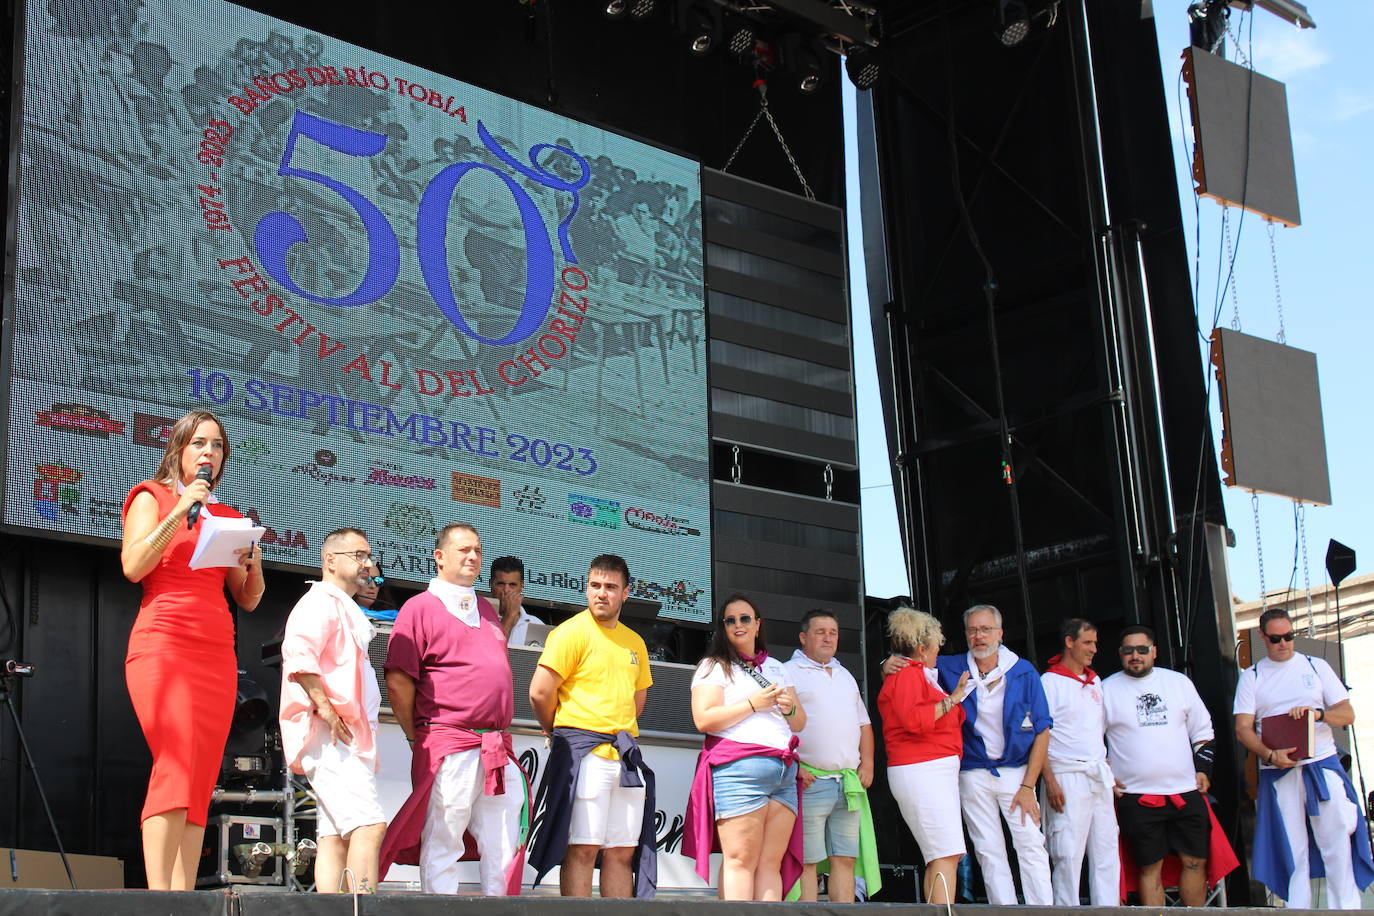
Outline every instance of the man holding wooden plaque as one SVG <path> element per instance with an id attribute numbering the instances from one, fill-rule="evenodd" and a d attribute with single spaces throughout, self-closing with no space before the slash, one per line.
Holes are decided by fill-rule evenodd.
<path id="1" fill-rule="evenodd" d="M 1327 907 L 1334 909 L 1360 909 L 1360 890 L 1374 881 L 1368 833 L 1356 793 L 1339 760 L 1331 728 L 1349 725 L 1355 720 L 1348 690 L 1325 660 L 1295 652 L 1293 623 L 1283 609 L 1267 609 L 1258 621 L 1268 655 L 1240 674 L 1233 707 L 1237 740 L 1260 760 L 1252 873 L 1291 908 L 1308 909 L 1312 906 L 1310 877 L 1327 877 Z"/>

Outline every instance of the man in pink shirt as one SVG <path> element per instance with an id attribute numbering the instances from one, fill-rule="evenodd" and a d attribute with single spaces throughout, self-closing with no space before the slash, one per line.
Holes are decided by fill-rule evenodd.
<path id="1" fill-rule="evenodd" d="M 506 650 L 506 635 L 496 609 L 472 589 L 482 567 L 481 541 L 473 526 L 454 522 L 439 532 L 434 553 L 438 573 L 426 590 L 403 604 L 389 643 L 385 669 L 391 707 L 412 748 L 412 794 L 391 823 L 382 848 L 382 877 L 392 863 L 419 864 L 422 889 L 428 893 L 457 893 L 459 884 L 459 861 L 465 854 L 465 831 L 473 837 L 480 860 L 481 891 L 488 896 L 519 895 L 523 866 L 523 846 L 528 814 L 528 787 L 513 755 L 508 729 L 513 717 L 513 681 Z"/>
<path id="2" fill-rule="evenodd" d="M 288 619 L 282 646 L 283 672 L 279 717 L 284 754 L 291 771 L 306 775 L 317 798 L 318 848 L 315 870 L 317 891 L 330 894 L 346 890 L 373 894 L 377 886 L 379 849 L 387 826 L 379 803 L 375 775 L 377 767 L 376 743 L 380 690 L 367 650 L 374 631 L 353 598 L 371 573 L 372 555 L 365 533 L 357 528 L 342 528 L 328 534 L 322 544 L 322 576 L 296 604 Z M 344 866 L 351 870 L 355 885 L 343 889 Z"/>

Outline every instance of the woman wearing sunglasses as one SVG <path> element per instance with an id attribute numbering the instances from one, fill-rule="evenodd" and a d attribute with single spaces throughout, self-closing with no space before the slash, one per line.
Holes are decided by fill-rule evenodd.
<path id="1" fill-rule="evenodd" d="M 697 860 L 697 873 L 708 880 L 710 852 L 723 852 L 718 892 L 721 899 L 778 901 L 799 879 L 803 865 L 796 735 L 807 721 L 781 661 L 768 656 L 762 618 L 748 597 L 734 594 L 719 607 L 710 644 L 692 679 L 691 698 L 694 723 L 707 737 L 698 762 L 688 806 L 683 853 Z"/>
<path id="2" fill-rule="evenodd" d="M 192 411 L 173 424 L 160 465 L 152 478 L 133 487 L 123 509 L 122 569 L 127 579 L 142 585 L 143 598 L 127 649 L 126 680 L 133 706 L 151 751 L 153 764 L 141 822 L 147 883 L 150 889 L 191 890 L 195 884 L 211 795 L 215 786 L 235 704 L 237 677 L 233 619 L 223 595 L 226 584 L 239 609 L 254 611 L 265 590 L 259 547 L 240 549 L 237 566 L 193 569 L 188 565 L 200 536 L 204 514 L 238 518 L 240 513 L 218 501 L 211 491 L 222 480 L 230 448 L 225 428 L 212 412 Z"/>

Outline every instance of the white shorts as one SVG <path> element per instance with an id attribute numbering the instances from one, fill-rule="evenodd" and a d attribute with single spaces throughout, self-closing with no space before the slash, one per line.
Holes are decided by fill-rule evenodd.
<path id="1" fill-rule="evenodd" d="M 610 761 L 589 752 L 583 759 L 575 792 L 568 841 L 569 845 L 590 845 L 605 848 L 636 847 L 639 841 L 645 800 L 645 787 L 620 787 L 622 769 L 620 761 Z"/>
<path id="2" fill-rule="evenodd" d="M 319 747 L 307 749 L 301 758 L 302 768 L 317 799 L 317 837 L 338 836 L 346 838 L 356 827 L 387 823 L 379 802 L 375 771 L 360 759 L 348 746 L 330 740 Z"/>
<path id="3" fill-rule="evenodd" d="M 917 842 L 926 862 L 966 852 L 961 814 L 959 778 L 960 757 L 948 756 L 918 763 L 888 767 L 889 788 L 907 825 Z"/>

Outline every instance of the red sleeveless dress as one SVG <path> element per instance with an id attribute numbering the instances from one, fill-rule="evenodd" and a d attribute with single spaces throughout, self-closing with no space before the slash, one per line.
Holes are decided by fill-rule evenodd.
<path id="1" fill-rule="evenodd" d="M 198 521 L 191 531 L 181 525 L 152 571 L 142 580 L 143 598 L 129 641 L 126 663 L 126 681 L 134 709 L 152 754 L 153 764 L 142 819 L 185 807 L 188 823 L 205 826 L 210 798 L 217 781 L 236 700 L 237 676 L 233 621 L 224 595 L 228 567 L 191 570 L 189 564 L 202 524 Z M 159 519 L 166 517 L 180 497 L 163 485 L 146 480 L 132 488 L 123 506 L 125 515 L 136 495 L 145 491 L 157 498 Z M 239 513 L 224 504 L 206 503 L 205 510 L 216 516 L 241 517 Z"/>

